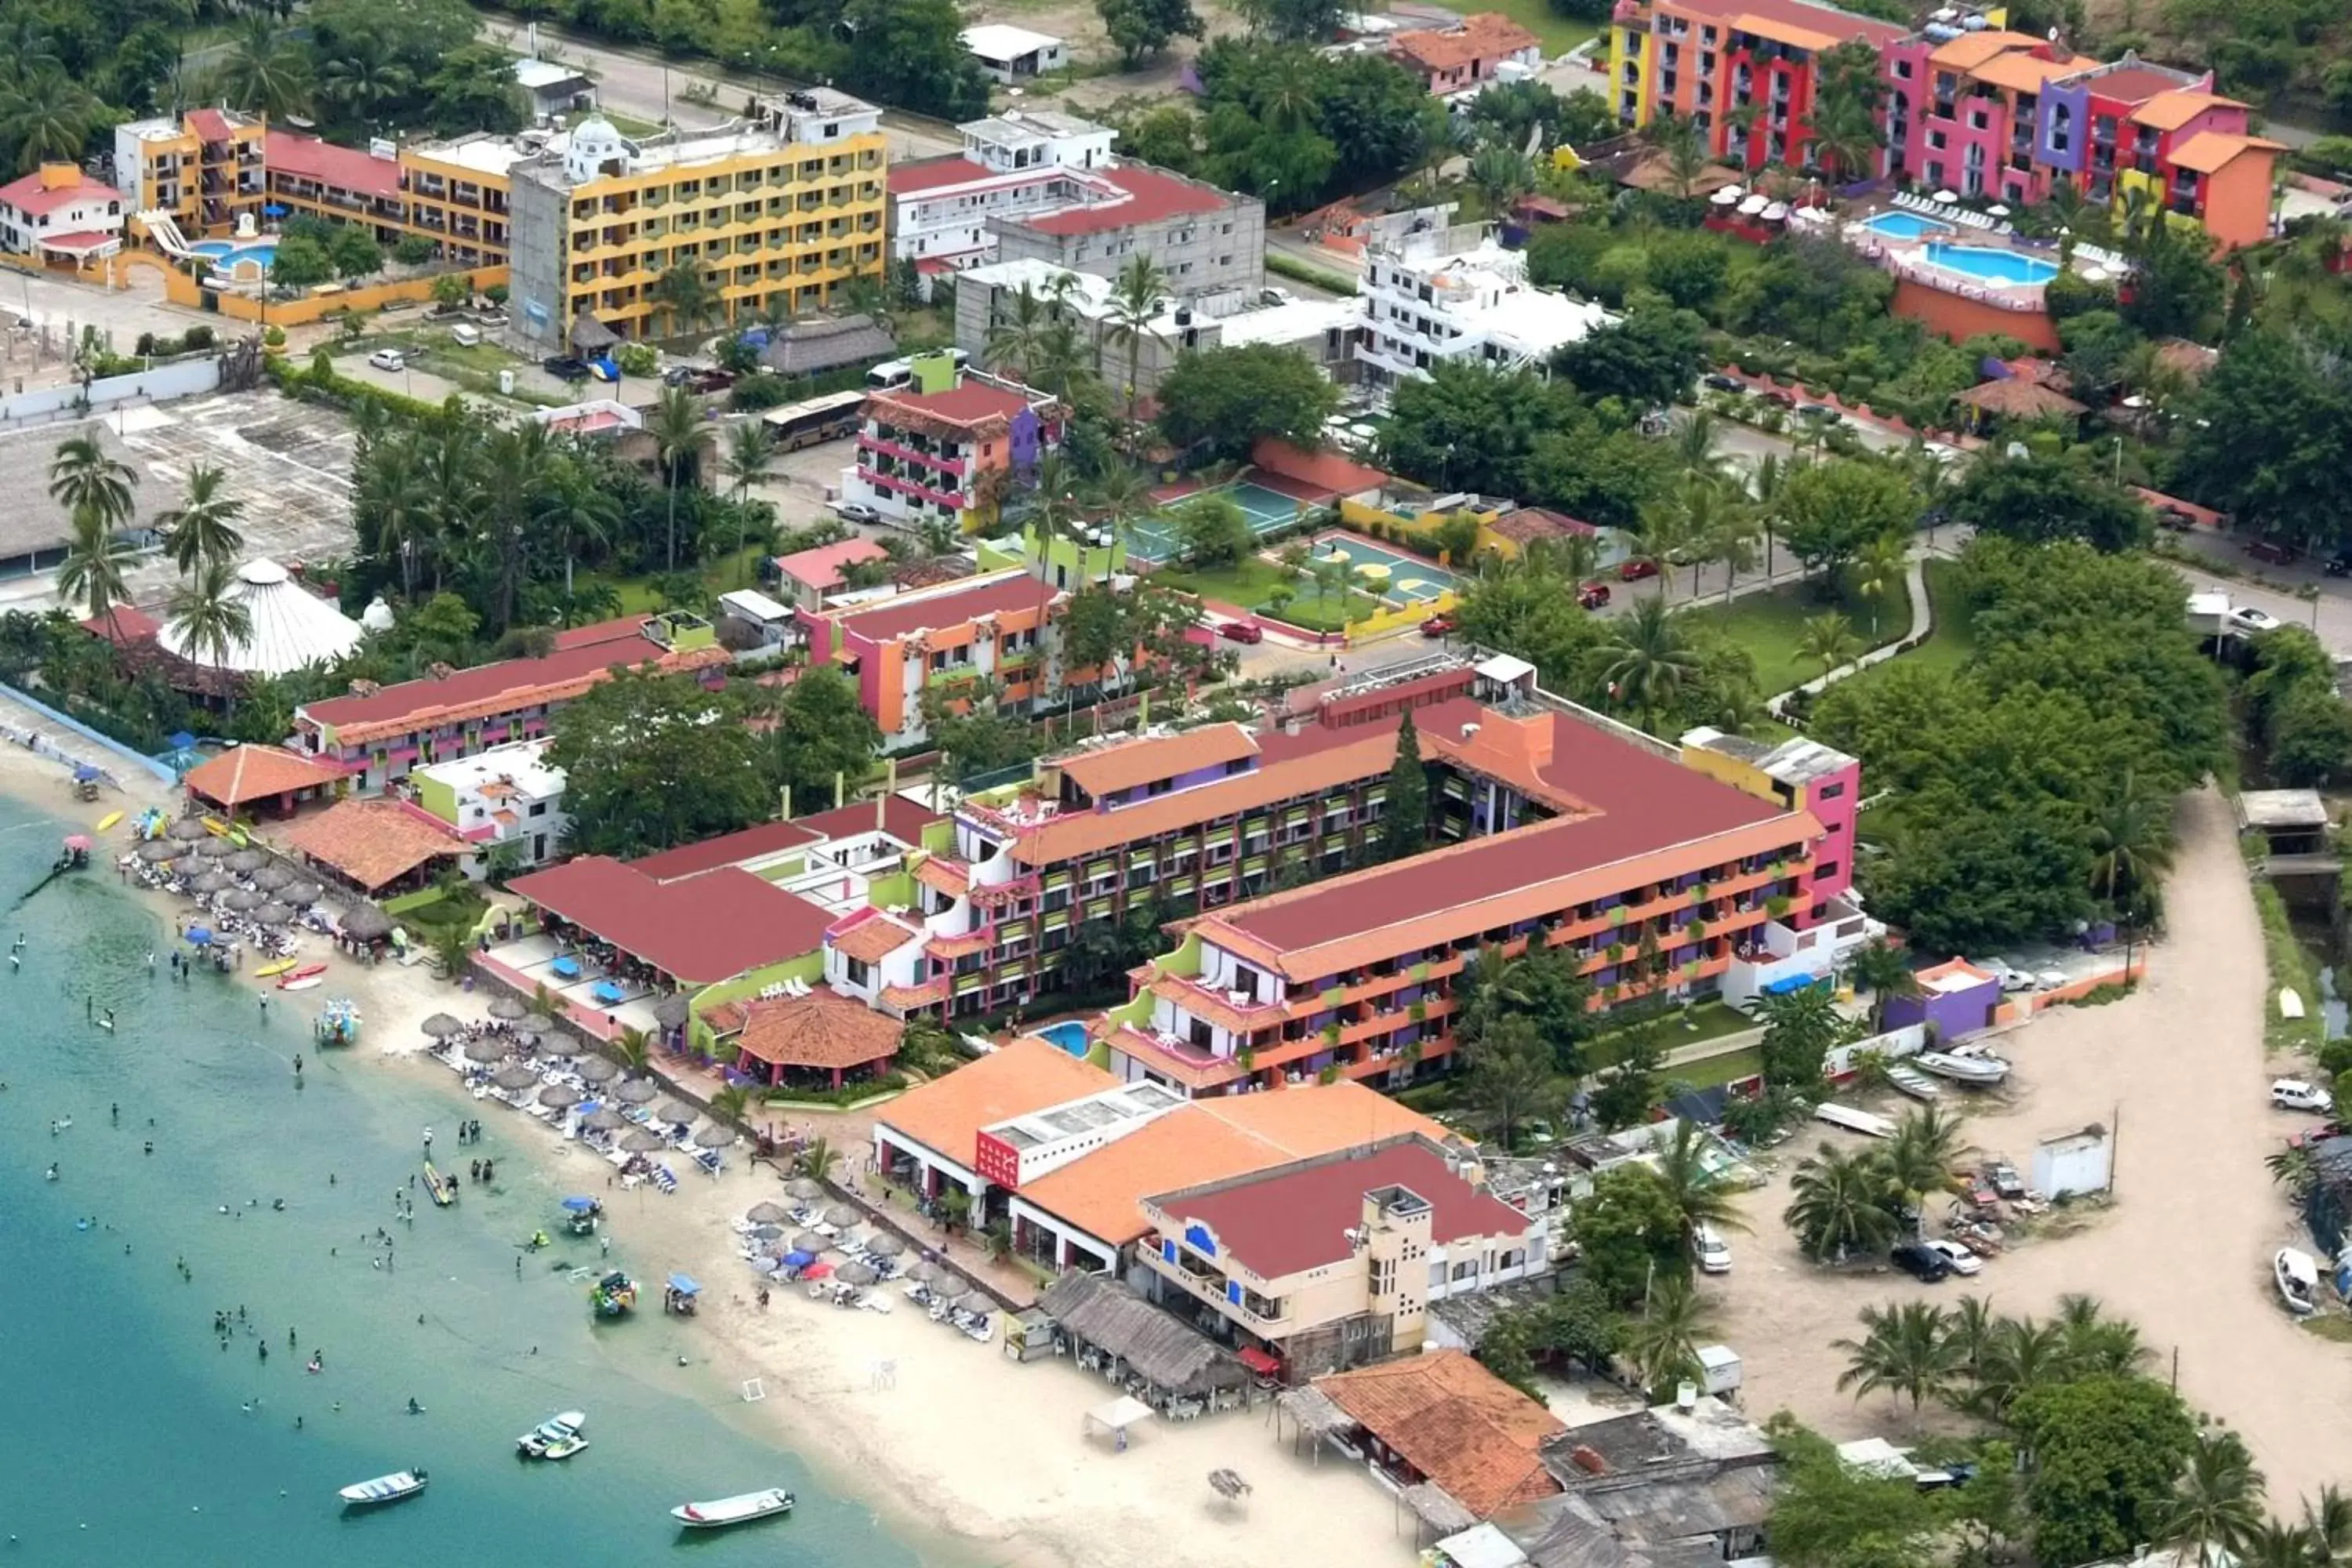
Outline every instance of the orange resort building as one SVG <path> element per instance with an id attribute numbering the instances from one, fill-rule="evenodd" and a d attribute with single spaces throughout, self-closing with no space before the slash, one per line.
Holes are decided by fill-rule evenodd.
<path id="1" fill-rule="evenodd" d="M 1055 399 L 981 374 L 960 374 L 951 356 L 925 356 L 913 363 L 913 381 L 905 388 L 869 395 L 856 440 L 855 463 L 842 470 L 842 494 L 846 501 L 869 507 L 885 521 L 908 529 L 937 521 L 962 531 L 993 520 L 1017 479 L 1034 471 L 1041 457 L 1059 445 L 1060 434 Z"/>
<path id="2" fill-rule="evenodd" d="M 544 657 L 510 659 L 384 688 L 367 683 L 349 695 L 301 705 L 295 712 L 296 749 L 340 766 L 353 792 L 374 793 L 422 766 L 476 754 L 490 747 L 544 735 L 554 709 L 604 679 L 613 669 L 649 664 L 663 670 L 693 670 L 725 664 L 729 658 L 708 621 L 689 614 L 670 611 L 657 616 L 627 617 L 561 632 Z"/>
<path id="3" fill-rule="evenodd" d="M 2015 206 L 2044 201 L 2061 180 L 2097 203 L 2146 200 L 2176 222 L 2197 224 L 2227 249 L 2254 242 L 2268 234 L 2273 168 L 2284 147 L 2251 132 L 2248 105 L 2214 94 L 2212 76 L 2149 65 L 2128 52 L 2113 62 L 2074 54 L 2061 42 L 2000 27 L 2000 13 L 1946 6 L 1917 31 L 1807 0 L 1618 0 L 1610 29 L 1610 88 L 1621 123 L 1643 127 L 1664 112 L 1688 118 L 1703 131 L 1711 154 L 1746 168 L 1815 169 L 1821 162 L 1814 119 L 1822 55 L 1843 45 L 1861 45 L 1876 57 L 1883 144 L 1869 168 L 1841 172 L 1852 180 L 1881 176 Z"/>
<path id="4" fill-rule="evenodd" d="M 0 247 L 10 254 L 35 258 L 42 262 L 80 264 L 110 256 L 121 248 L 123 225 L 123 196 L 114 186 L 89 177 L 71 163 L 43 163 L 35 172 L 0 186 Z"/>
<path id="5" fill-rule="evenodd" d="M 1024 570 L 1006 569 L 894 595 L 873 602 L 795 611 L 814 666 L 833 665 L 856 680 L 862 705 L 882 729 L 886 748 L 920 743 L 928 734 L 922 702 L 928 693 L 956 703 L 991 683 L 1006 711 L 1026 711 L 1076 677 L 1061 670 L 1053 611 L 1067 595 Z"/>
<path id="6" fill-rule="evenodd" d="M 1455 977 L 1476 949 L 1542 939 L 1576 952 L 1603 1004 L 1651 991 L 1746 998 L 1825 974 L 1871 928 L 1850 897 L 1857 763 L 1810 742 L 1769 747 L 1701 730 L 1678 747 L 1651 741 L 1539 690 L 1525 662 L 1501 658 L 1474 666 L 1444 655 L 1419 665 L 1331 686 L 1280 731 L 1220 724 L 1122 738 L 1041 761 L 1031 781 L 971 795 L 955 808 L 953 850 L 915 858 L 916 904 L 861 942 L 857 965 L 828 963 L 834 985 L 893 1010 L 970 1015 L 1016 1005 L 1060 984 L 1080 930 L 1143 913 L 1176 924 L 1177 950 L 1136 973 L 1133 998 L 1093 1026 L 1116 1071 L 1193 1094 L 1232 1092 L 1333 1074 L 1401 1084 L 1449 1055 Z M 1377 845 L 1402 713 L 1413 711 L 1439 848 L 1387 868 L 1349 872 Z M 1278 893 L 1276 880 L 1302 874 L 1328 879 Z"/>

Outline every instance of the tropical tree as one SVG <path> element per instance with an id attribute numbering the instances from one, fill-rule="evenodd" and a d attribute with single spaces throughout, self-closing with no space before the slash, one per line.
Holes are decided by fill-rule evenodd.
<path id="1" fill-rule="evenodd" d="M 693 334 L 708 325 L 719 311 L 723 302 L 709 271 L 697 259 L 677 260 L 661 273 L 646 289 L 646 299 L 663 310 L 668 335 L 678 336 Z"/>
<path id="2" fill-rule="evenodd" d="M 801 1173 L 821 1182 L 829 1180 L 834 1167 L 841 1162 L 844 1153 L 825 1137 L 818 1136 L 810 1139 L 799 1151 L 797 1163 Z"/>
<path id="3" fill-rule="evenodd" d="M 1651 1173 L 1682 1216 L 1685 1232 L 1694 1233 L 1701 1225 L 1717 1231 L 1747 1232 L 1749 1228 L 1734 1196 L 1707 1167 L 1708 1137 L 1688 1118 L 1678 1121 L 1674 1139 L 1661 1150 Z"/>
<path id="4" fill-rule="evenodd" d="M 1864 647 L 1845 616 L 1833 611 L 1805 620 L 1797 648 L 1800 657 L 1822 664 L 1824 676 L 1848 664 L 1860 656 Z"/>
<path id="5" fill-rule="evenodd" d="M 1859 1341 L 1841 1337 L 1832 1347 L 1846 1353 L 1848 1361 L 1835 1385 L 1842 1393 L 1852 1389 L 1857 1400 L 1880 1389 L 1910 1400 L 1916 1415 L 1928 1397 L 1939 1397 L 1950 1391 L 1958 1370 L 1958 1353 L 1948 1331 L 1948 1319 L 1944 1310 L 1930 1303 L 1914 1301 L 1896 1304 L 1888 1309 L 1864 1308 L 1860 1315 L 1866 1334 Z"/>
<path id="6" fill-rule="evenodd" d="M 1922 994 L 1906 954 L 1882 938 L 1873 940 L 1854 952 L 1847 963 L 1847 977 L 1857 987 L 1872 996 L 1871 1028 L 1874 1034 L 1884 1031 L 1885 1007 L 1889 1001 L 1899 998 L 1915 998 Z"/>
<path id="7" fill-rule="evenodd" d="M 2172 861 L 2173 837 L 2170 800 L 2127 766 L 2093 801 L 2089 828 L 2092 851 L 2091 883 L 2092 891 L 2111 907 L 2122 912 L 2137 907 Z"/>
<path id="8" fill-rule="evenodd" d="M 52 456 L 47 489 L 51 499 L 71 514 L 89 513 L 110 531 L 120 529 L 131 520 L 134 510 L 133 491 L 140 479 L 129 466 L 109 456 L 95 436 L 86 434 L 61 442 Z"/>
<path id="9" fill-rule="evenodd" d="M 173 592 L 168 604 L 166 622 L 194 661 L 227 668 L 235 655 L 249 644 L 254 629 L 249 607 L 236 593 L 237 580 L 230 563 L 220 560 L 203 560 L 191 578 Z"/>
<path id="10" fill-rule="evenodd" d="M 1645 1388 L 1657 1391 L 1695 1374 L 1697 1368 L 1696 1344 L 1710 1324 L 1707 1306 L 1685 1276 L 1660 1276 L 1648 1291 L 1642 1313 L 1625 1327 L 1623 1349 Z"/>
<path id="11" fill-rule="evenodd" d="M 372 125 L 383 107 L 399 100 L 415 85 L 413 72 L 394 53 L 384 34 L 370 30 L 356 30 L 338 35 L 337 52 L 320 66 L 319 96 L 352 122 Z"/>
<path id="12" fill-rule="evenodd" d="M 982 353 L 982 363 L 991 370 L 1011 372 L 1025 383 L 1032 383 L 1032 373 L 1045 330 L 1052 322 L 1054 310 L 1025 280 L 1012 299 L 1009 308 L 988 325 Z"/>
<path id="13" fill-rule="evenodd" d="M 1718 450 L 1721 440 L 1721 421 L 1711 410 L 1696 409 L 1675 427 L 1672 447 L 1675 467 L 1680 472 L 1722 481 L 1731 477 L 1729 459 Z"/>
<path id="14" fill-rule="evenodd" d="M 100 122 L 105 112 L 97 97 L 58 68 L 53 58 L 37 67 L 17 56 L 15 73 L 0 89 L 0 141 L 13 150 L 18 167 L 30 167 L 45 161 L 77 160 L 93 127 Z"/>
<path id="15" fill-rule="evenodd" d="M 57 571 L 58 597 L 80 608 L 89 618 L 105 618 L 120 636 L 114 612 L 130 599 L 125 573 L 137 557 L 134 547 L 116 535 L 96 511 L 84 509 L 73 511 L 70 534 Z"/>
<path id="16" fill-rule="evenodd" d="M 613 1043 L 614 1050 L 626 1072 L 632 1074 L 644 1073 L 646 1069 L 652 1056 L 653 1039 L 647 1030 L 632 1026 L 623 1026 Z"/>
<path id="17" fill-rule="evenodd" d="M 1954 1355 L 1954 1375 L 1971 1381 L 1979 1377 L 2000 1322 L 1985 1299 L 1973 1295 L 1961 1297 L 1948 1315 L 1944 1333 Z"/>
<path id="18" fill-rule="evenodd" d="M 1490 219 L 1499 219 L 1516 200 L 1534 189 L 1535 171 L 1529 159 L 1517 148 L 1490 142 L 1478 148 L 1470 157 L 1467 167 L 1468 182 L 1481 195 L 1484 211 Z"/>
<path id="19" fill-rule="evenodd" d="M 2064 1326 L 2059 1322 L 2004 1318 L 1996 1322 L 1980 1356 L 1970 1405 L 1981 1414 L 1999 1420 L 2015 1400 L 2033 1391 L 2064 1380 L 2068 1373 Z"/>
<path id="20" fill-rule="evenodd" d="M 1889 1190 L 1917 1214 L 1917 1225 L 1924 1229 L 1926 1197 L 1934 1193 L 1954 1191 L 1958 1183 L 1954 1173 L 1962 1148 L 1961 1120 L 1930 1105 L 1906 1115 L 1897 1125 L 1895 1134 L 1876 1151 Z"/>
<path id="21" fill-rule="evenodd" d="M 723 471 L 735 490 L 738 535 L 737 554 L 742 556 L 748 528 L 749 489 L 766 477 L 774 462 L 775 450 L 764 423 L 755 417 L 740 420 L 729 428 L 721 460 Z M 749 582 L 750 562 L 745 559 L 742 568 Z"/>
<path id="22" fill-rule="evenodd" d="M 278 121 L 308 108 L 311 97 L 309 56 L 278 29 L 267 14 L 247 15 L 217 68 L 215 86 L 218 95 L 230 103 Z"/>
<path id="23" fill-rule="evenodd" d="M 192 572 L 201 563 L 229 563 L 244 546 L 244 536 L 236 525 L 244 510 L 244 501 L 224 493 L 226 473 L 218 467 L 199 463 L 190 468 L 186 497 L 180 508 L 163 513 L 155 521 L 165 537 L 165 549 L 182 574 Z"/>
<path id="24" fill-rule="evenodd" d="M 1885 1205 L 1886 1184 L 1883 1168 L 1866 1153 L 1849 1153 L 1826 1142 L 1800 1163 L 1791 1179 L 1792 1199 L 1784 1211 L 1783 1219 L 1796 1233 L 1805 1254 L 1820 1263 L 1835 1260 L 1853 1251 L 1873 1251 L 1892 1240 L 1899 1227 Z"/>
<path id="25" fill-rule="evenodd" d="M 2208 1428 L 2200 1433 L 2172 1496 L 2159 1510 L 2153 1525 L 2156 1543 L 2175 1548 L 2185 1556 L 2192 1547 L 2200 1568 L 2214 1568 L 2217 1563 L 2235 1563 L 2264 1523 L 2261 1502 L 2264 1480 L 2241 1437 L 2232 1430 Z"/>
<path id="26" fill-rule="evenodd" d="M 1854 590 L 1871 604 L 1871 640 L 1877 641 L 1881 609 L 1885 599 L 1905 588 L 1909 559 L 1902 540 L 1892 536 L 1884 536 L 1865 543 L 1848 568 Z"/>
<path id="27" fill-rule="evenodd" d="M 725 1125 L 740 1123 L 750 1102 L 750 1090 L 742 1085 L 730 1084 L 715 1091 L 711 1096 L 709 1106 L 713 1118 Z"/>
<path id="28" fill-rule="evenodd" d="M 1168 294 L 1168 278 L 1148 254 L 1138 254 L 1129 258 L 1113 280 L 1108 299 L 1103 340 L 1107 346 L 1124 347 L 1126 356 L 1125 398 L 1130 445 L 1139 433 L 1136 414 L 1139 393 L 1139 362 L 1146 342 L 1164 341 L 1154 326 Z"/>
<path id="29" fill-rule="evenodd" d="M 1639 714 L 1644 728 L 1655 731 L 1662 714 L 1670 711 L 1698 676 L 1701 659 L 1684 634 L 1679 617 L 1659 596 L 1638 601 L 1633 614 L 1614 622 L 1610 641 L 1600 650 L 1600 676 L 1615 704 Z"/>
<path id="30" fill-rule="evenodd" d="M 675 574 L 677 564 L 677 494 L 688 463 L 692 459 L 702 436 L 702 413 L 697 399 L 682 386 L 666 387 L 646 426 L 654 442 L 668 491 L 667 515 L 667 570 Z M 665 279 L 678 270 L 674 267 Z"/>

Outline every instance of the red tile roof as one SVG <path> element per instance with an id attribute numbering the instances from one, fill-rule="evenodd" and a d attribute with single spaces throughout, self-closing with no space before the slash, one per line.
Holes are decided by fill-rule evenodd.
<path id="1" fill-rule="evenodd" d="M 1050 605 L 1058 595 L 1040 580 L 1018 572 L 973 581 L 970 585 L 943 592 L 902 596 L 843 616 L 839 623 L 845 634 L 883 643 L 918 631 L 958 628 L 982 616 L 1038 609 Z"/>
<path id="2" fill-rule="evenodd" d="M 509 890 L 657 969 L 689 984 L 710 984 L 819 951 L 832 917 L 826 910 L 746 871 L 730 867 L 667 882 L 656 882 L 634 867 L 597 855 L 514 879 Z"/>
<path id="3" fill-rule="evenodd" d="M 1803 0 L 1675 0 L 1675 9 L 1691 15 L 1715 17 L 1728 23 L 1746 14 L 1769 22 L 1816 31 L 1843 40 L 1862 37 L 1879 48 L 1906 36 L 1908 27 Z"/>
<path id="4" fill-rule="evenodd" d="M 1433 1205 L 1431 1240 L 1439 1247 L 1476 1237 L 1521 1235 L 1531 1225 L 1528 1217 L 1453 1173 L 1437 1151 L 1413 1139 L 1339 1159 L 1286 1166 L 1229 1182 L 1209 1192 L 1152 1199 L 1173 1223 L 1204 1226 L 1215 1237 L 1220 1257 L 1243 1264 L 1263 1279 L 1276 1280 L 1340 1261 L 1351 1254 L 1348 1232 L 1360 1222 L 1365 1193 L 1391 1185 L 1405 1187 Z"/>
<path id="5" fill-rule="evenodd" d="M 203 140 L 209 142 L 223 142 L 229 139 L 233 128 L 226 113 L 219 110 L 205 108 L 188 112 L 184 118 L 185 126 Z"/>
<path id="6" fill-rule="evenodd" d="M 915 930 L 878 910 L 859 911 L 866 917 L 829 940 L 831 947 L 844 956 L 868 963 L 876 963 L 918 937 Z"/>
<path id="7" fill-rule="evenodd" d="M 1136 737 L 1070 753 L 1053 761 L 1063 774 L 1096 798 L 1190 773 L 1256 758 L 1259 749 L 1255 737 L 1239 724 L 1226 722 L 1205 725 L 1174 734 Z"/>
<path id="8" fill-rule="evenodd" d="M 896 1055 L 903 1026 L 900 1022 L 833 993 L 820 991 L 805 996 L 751 1001 L 743 1007 L 745 1017 L 736 1047 L 744 1053 L 771 1064 L 823 1068 L 849 1068 L 887 1059 Z"/>
<path id="9" fill-rule="evenodd" d="M 1412 1467 L 1482 1520 L 1507 1508 L 1558 1493 L 1561 1489 L 1540 1462 L 1540 1445 L 1569 1428 L 1543 1406 L 1504 1383 L 1464 1352 L 1445 1349 L 1316 1379 L 1313 1386 Z"/>
<path id="10" fill-rule="evenodd" d="M 967 381 L 950 389 L 930 393 L 896 392 L 876 395 L 867 400 L 868 414 L 883 418 L 895 410 L 908 410 L 952 424 L 977 424 L 992 419 L 1011 420 L 1029 406 L 1029 399 L 1021 394 L 977 381 Z"/>
<path id="11" fill-rule="evenodd" d="M 87 617 L 78 623 L 84 630 L 121 646 L 153 639 L 161 630 L 161 624 L 155 617 L 132 606 L 117 606 L 109 615 Z"/>
<path id="12" fill-rule="evenodd" d="M 265 132 L 264 165 L 273 174 L 281 173 L 315 181 L 329 187 L 380 197 L 397 197 L 401 192 L 401 171 L 397 162 L 375 157 L 363 150 L 347 148 L 316 138 L 271 130 Z"/>
<path id="13" fill-rule="evenodd" d="M 846 838 L 876 828 L 876 800 L 854 801 L 834 810 L 793 818 L 793 824 L 832 839 Z M 893 793 L 880 797 L 882 830 L 910 845 L 919 845 L 925 829 L 946 819 L 944 816 Z"/>
<path id="14" fill-rule="evenodd" d="M 779 853 L 815 842 L 823 836 L 798 822 L 770 822 L 734 833 L 643 857 L 627 863 L 630 868 L 656 881 L 670 881 Z"/>
<path id="15" fill-rule="evenodd" d="M 1119 1080 L 1109 1072 L 1066 1053 L 1047 1039 L 1023 1035 L 1002 1048 L 914 1089 L 875 1112 L 876 1127 L 967 1165 L 976 1157 L 978 1133 L 983 1128 L 1118 1087 Z"/>
<path id="16" fill-rule="evenodd" d="M 2132 65 L 2090 79 L 2081 84 L 2093 96 L 2120 102 L 2137 104 L 2160 94 L 2180 89 L 2185 84 L 2175 75 L 2146 66 Z"/>
<path id="17" fill-rule="evenodd" d="M 1074 207 L 1032 218 L 1004 221 L 1048 236 L 1076 236 L 1097 234 L 1189 214 L 1203 214 L 1224 210 L 1237 200 L 1224 192 L 1147 165 L 1124 163 L 1094 172 L 1111 184 L 1128 193 L 1129 200 Z"/>
<path id="18" fill-rule="evenodd" d="M 342 777 L 342 770 L 335 765 L 274 746 L 246 744 L 222 752 L 190 769 L 181 780 L 186 790 L 230 809 L 255 800 L 336 783 Z"/>
<path id="19" fill-rule="evenodd" d="M 776 563 L 782 576 L 821 592 L 841 586 L 843 567 L 884 557 L 887 554 L 877 541 L 857 537 L 782 556 Z"/>
<path id="20" fill-rule="evenodd" d="M 893 163 L 887 173 L 887 189 L 891 195 L 904 195 L 991 178 L 995 172 L 970 158 L 959 153 L 905 163 Z"/>
<path id="21" fill-rule="evenodd" d="M 285 844 L 341 874 L 371 892 L 437 858 L 462 854 L 468 846 L 455 829 L 404 802 L 387 798 L 341 801 L 320 814 L 296 822 L 284 834 Z"/>
<path id="22" fill-rule="evenodd" d="M 122 200 L 122 193 L 112 185 L 82 175 L 70 184 L 53 187 L 46 186 L 38 170 L 0 187 L 0 201 L 31 216 L 43 216 L 78 202 Z"/>
<path id="23" fill-rule="evenodd" d="M 1394 52 L 1433 72 L 1456 69 L 1474 61 L 1496 61 L 1540 46 L 1534 34 L 1500 13 L 1485 13 L 1465 16 L 1458 29 L 1416 29 L 1397 35 L 1391 46 Z"/>

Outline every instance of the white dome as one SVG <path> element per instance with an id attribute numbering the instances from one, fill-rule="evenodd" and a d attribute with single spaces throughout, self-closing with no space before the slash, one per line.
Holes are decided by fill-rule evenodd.
<path id="1" fill-rule="evenodd" d="M 383 595 L 379 593 L 362 611 L 359 624 L 366 632 L 382 632 L 393 629 L 395 624 L 395 617 Z"/>
<path id="2" fill-rule="evenodd" d="M 240 565 L 231 596 L 245 605 L 252 622 L 250 636 L 225 661 L 191 653 L 168 616 L 157 635 L 159 646 L 193 664 L 250 674 L 282 675 L 315 663 L 331 661 L 351 652 L 361 641 L 363 628 L 331 604 L 292 582 L 287 569 L 271 560 L 255 560 Z"/>

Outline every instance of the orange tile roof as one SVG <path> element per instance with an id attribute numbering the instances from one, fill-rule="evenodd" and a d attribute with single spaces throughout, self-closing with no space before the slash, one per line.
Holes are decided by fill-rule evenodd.
<path id="1" fill-rule="evenodd" d="M 930 854 L 917 863 L 912 873 L 916 880 L 928 887 L 953 897 L 961 897 L 970 888 L 970 868 L 961 861 L 947 857 Z"/>
<path id="2" fill-rule="evenodd" d="M 848 998 L 820 991 L 805 996 L 754 1000 L 746 1006 L 740 1037 L 735 1043 L 742 1052 L 772 1064 L 827 1068 L 848 1068 L 887 1059 L 897 1054 L 902 1024 Z"/>
<path id="3" fill-rule="evenodd" d="M 1453 70 L 1475 61 L 1495 61 L 1539 46 L 1541 42 L 1527 29 L 1498 12 L 1467 16 L 1457 29 L 1418 29 L 1398 35 L 1391 45 L 1395 51 L 1433 71 Z"/>
<path id="4" fill-rule="evenodd" d="M 2221 169 L 2242 154 L 2254 150 L 2276 153 L 2287 151 L 2283 143 L 2260 137 L 2208 131 L 2194 135 L 2169 153 L 2169 161 L 2176 166 L 2209 174 Z"/>
<path id="5" fill-rule="evenodd" d="M 1744 13 L 1732 19 L 1731 25 L 1735 29 L 1783 44 L 1822 53 L 1833 47 L 1842 40 L 1832 35 L 1780 17 Z"/>
<path id="6" fill-rule="evenodd" d="M 1237 723 L 1213 723 L 1171 735 L 1140 737 L 1069 754 L 1047 763 L 1097 799 L 1108 794 L 1256 756 L 1260 751 L 1255 737 Z"/>
<path id="7" fill-rule="evenodd" d="M 1960 72 L 1969 71 L 2003 53 L 2017 49 L 2030 49 L 2042 41 L 2031 36 L 2005 30 L 1990 29 L 1954 37 L 1928 52 L 1928 63 L 1941 69 Z"/>
<path id="8" fill-rule="evenodd" d="M 2132 122 L 2161 131 L 2178 130 L 2199 115 L 2215 108 L 2244 109 L 2249 107 L 2239 100 L 2210 93 L 2184 89 L 2160 93 L 2141 104 L 2129 117 Z"/>
<path id="9" fill-rule="evenodd" d="M 1561 1490 L 1540 1461 L 1540 1444 L 1569 1429 L 1542 1405 L 1505 1384 L 1463 1351 L 1444 1350 L 1315 1379 L 1313 1385 L 1380 1441 L 1480 1519 Z"/>
<path id="10" fill-rule="evenodd" d="M 1999 56 L 1968 73 L 1977 81 L 2017 92 L 2037 93 L 2043 89 L 2051 79 L 2082 70 L 2086 56 L 2052 60 L 2026 51 L 2015 51 Z"/>
<path id="11" fill-rule="evenodd" d="M 1288 1158 L 1300 1159 L 1408 1133 L 1417 1133 L 1441 1143 L 1454 1134 L 1443 1125 L 1360 1083 L 1342 1082 L 1214 1099 L 1200 1103 L 1211 1115 L 1274 1144 Z"/>
<path id="12" fill-rule="evenodd" d="M 975 1157 L 977 1133 L 984 1127 L 1117 1087 L 1118 1079 L 1036 1037 L 1020 1037 L 1003 1047 L 908 1092 L 875 1113 L 877 1125 L 898 1133 L 966 1165 Z"/>
<path id="13" fill-rule="evenodd" d="M 863 921 L 833 941 L 831 946 L 847 957 L 869 963 L 876 963 L 917 937 L 917 931 L 887 915 L 877 915 Z"/>
<path id="14" fill-rule="evenodd" d="M 182 780 L 186 789 L 228 808 L 282 794 L 333 784 L 343 776 L 340 767 L 275 746 L 247 744 L 222 752 L 190 769 Z"/>
<path id="15" fill-rule="evenodd" d="M 439 857 L 461 855 L 468 847 L 455 830 L 404 802 L 385 798 L 341 801 L 317 816 L 295 822 L 284 835 L 286 844 L 372 891 Z"/>

